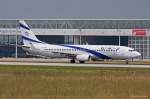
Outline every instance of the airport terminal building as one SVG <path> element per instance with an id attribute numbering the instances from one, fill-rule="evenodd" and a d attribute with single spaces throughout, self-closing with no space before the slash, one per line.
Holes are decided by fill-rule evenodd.
<path id="1" fill-rule="evenodd" d="M 35 19 L 29 19 L 25 20 L 31 29 L 37 36 L 40 40 L 48 43 L 55 44 L 80 44 L 101 45 L 115 45 L 128 46 L 134 48 L 141 53 L 142 53 L 142 57 L 145 59 L 150 59 L 150 20 L 142 19 L 144 20 L 132 19 L 134 20 L 124 19 L 102 19 L 104 20 L 98 19 L 41 19 Z M 9 19 L 11 20 L 0 20 L 0 57 L 15 57 L 16 53 L 16 47 L 12 45 L 14 44 L 15 46 L 16 42 L 18 45 L 22 44 L 22 39 L 20 35 L 19 25 L 18 20 L 13 20 Z M 18 47 L 17 50 L 17 56 L 20 57 L 26 57 L 25 53 L 22 49 Z"/>

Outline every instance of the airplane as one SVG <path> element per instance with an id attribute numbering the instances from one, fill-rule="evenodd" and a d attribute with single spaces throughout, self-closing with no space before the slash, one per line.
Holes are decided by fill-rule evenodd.
<path id="1" fill-rule="evenodd" d="M 31 30 L 24 20 L 20 20 L 19 22 L 20 32 L 21 30 L 21 35 L 23 40 L 23 44 L 22 48 L 29 54 L 42 57 L 53 58 L 68 58 L 70 59 L 70 63 L 74 63 L 77 61 L 81 62 L 79 63 L 83 63 L 86 61 L 100 59 L 107 59 L 111 60 L 115 59 L 120 60 L 126 60 L 135 58 L 141 56 L 141 54 L 132 48 L 124 46 L 108 45 L 71 45 L 61 44 L 59 45 L 49 44 L 38 39 L 35 35 Z"/>

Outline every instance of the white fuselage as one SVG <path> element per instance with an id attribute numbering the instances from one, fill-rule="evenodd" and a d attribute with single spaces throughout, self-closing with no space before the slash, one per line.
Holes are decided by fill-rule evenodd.
<path id="1" fill-rule="evenodd" d="M 34 43 L 30 49 L 24 49 L 29 52 L 27 53 L 33 54 L 39 56 L 55 58 L 57 57 L 57 58 L 73 56 L 82 55 L 88 55 L 92 58 L 97 59 L 129 59 L 134 58 L 140 56 L 140 53 L 136 51 L 131 48 L 123 46 L 104 45 L 54 45 L 43 43 L 44 44 Z"/>

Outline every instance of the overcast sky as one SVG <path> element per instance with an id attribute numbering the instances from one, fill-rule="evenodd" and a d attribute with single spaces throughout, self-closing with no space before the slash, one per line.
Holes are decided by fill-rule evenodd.
<path id="1" fill-rule="evenodd" d="M 144 19 L 142 18 L 150 19 L 150 0 L 0 0 L 0 19 L 55 19 L 59 18 L 64 19 L 89 19 L 96 19 L 94 18 L 103 19 L 128 19 L 126 18 L 135 19 Z"/>

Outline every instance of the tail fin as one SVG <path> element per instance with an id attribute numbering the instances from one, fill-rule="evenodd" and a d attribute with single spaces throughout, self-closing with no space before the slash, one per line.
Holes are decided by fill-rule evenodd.
<path id="1" fill-rule="evenodd" d="M 30 46 L 31 44 L 36 43 L 44 43 L 42 41 L 38 40 L 34 33 L 31 31 L 29 27 L 24 20 L 20 20 L 19 22 L 21 34 L 23 41 L 24 45 Z"/>

